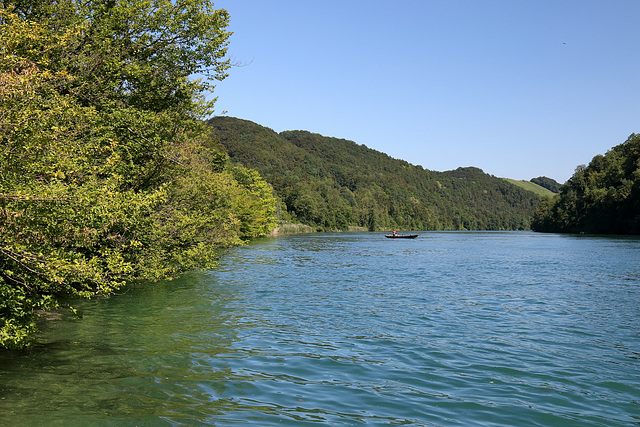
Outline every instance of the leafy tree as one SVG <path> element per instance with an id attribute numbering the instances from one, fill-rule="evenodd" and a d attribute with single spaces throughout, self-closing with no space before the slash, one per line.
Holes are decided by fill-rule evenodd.
<path id="1" fill-rule="evenodd" d="M 549 202 L 543 204 L 535 214 L 532 228 L 538 231 L 561 232 L 578 232 L 620 234 L 640 234 L 640 135 L 633 134 L 623 143 L 614 147 L 604 155 L 596 155 L 588 165 L 580 165 L 566 184 L 561 187 L 559 195 Z"/>
<path id="2" fill-rule="evenodd" d="M 207 0 L 171 0 L 93 1 L 65 0 L 19 1 L 0 3 L 0 237 L 0 346 L 12 348 L 25 345 L 34 329 L 37 312 L 58 306 L 66 298 L 109 294 L 129 280 L 167 278 L 193 268 L 214 266 L 216 248 L 240 243 L 244 239 L 267 232 L 274 222 L 275 203 L 269 186 L 255 172 L 230 165 L 226 155 L 200 120 L 212 111 L 212 102 L 205 101 L 203 94 L 212 87 L 210 79 L 223 79 L 229 66 L 226 55 L 228 14 Z M 195 72 L 207 78 L 200 80 L 190 79 Z"/>

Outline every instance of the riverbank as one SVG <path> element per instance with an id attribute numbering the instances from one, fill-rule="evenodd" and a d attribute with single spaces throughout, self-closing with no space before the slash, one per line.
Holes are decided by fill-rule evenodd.
<path id="1" fill-rule="evenodd" d="M 272 237 L 283 234 L 291 234 L 312 233 L 320 231 L 314 228 L 314 227 L 299 223 L 291 223 L 283 222 L 278 225 L 268 236 Z M 366 227 L 349 226 L 346 230 L 330 230 L 334 232 L 351 231 L 349 232 L 367 231 Z"/>

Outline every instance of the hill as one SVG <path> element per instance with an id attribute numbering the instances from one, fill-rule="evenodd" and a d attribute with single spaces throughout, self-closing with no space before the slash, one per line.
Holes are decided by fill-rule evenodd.
<path id="1" fill-rule="evenodd" d="M 320 230 L 346 229 L 350 226 L 364 226 L 371 230 L 386 229 L 456 229 L 519 230 L 528 229 L 531 215 L 541 201 L 538 195 L 472 167 L 445 172 L 430 171 L 348 140 L 328 137 L 305 131 L 286 131 L 279 134 L 270 129 L 249 121 L 228 117 L 215 117 L 207 122 L 219 142 L 227 151 L 232 161 L 257 170 L 271 184 L 282 202 L 285 217 L 311 225 Z"/>
<path id="2" fill-rule="evenodd" d="M 556 193 L 531 181 L 521 181 L 513 179 L 503 178 L 512 184 L 524 189 L 532 192 L 540 196 L 549 197 L 553 197 Z"/>

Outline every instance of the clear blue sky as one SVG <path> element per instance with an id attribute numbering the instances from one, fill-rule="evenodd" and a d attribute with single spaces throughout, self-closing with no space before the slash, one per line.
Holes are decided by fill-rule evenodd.
<path id="1" fill-rule="evenodd" d="M 230 58 L 244 66 L 233 67 L 228 78 L 216 84 L 216 113 L 249 120 L 278 131 L 297 129 L 350 140 L 431 170 L 441 171 L 474 165 L 495 176 L 526 180 L 544 175 L 563 183 L 573 174 L 575 167 L 625 141 L 630 134 L 640 132 L 640 0 L 324 0 L 219 0 L 214 5 L 228 10 L 231 16 Z"/>

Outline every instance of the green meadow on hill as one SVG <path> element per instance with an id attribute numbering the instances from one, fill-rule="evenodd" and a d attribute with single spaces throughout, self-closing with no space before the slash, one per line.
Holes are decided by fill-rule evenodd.
<path id="1" fill-rule="evenodd" d="M 556 193 L 533 182 L 529 181 L 518 180 L 507 178 L 503 178 L 512 184 L 537 194 L 541 196 L 548 197 L 553 197 Z"/>

